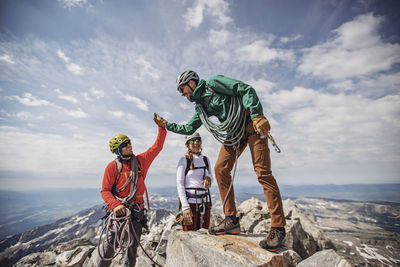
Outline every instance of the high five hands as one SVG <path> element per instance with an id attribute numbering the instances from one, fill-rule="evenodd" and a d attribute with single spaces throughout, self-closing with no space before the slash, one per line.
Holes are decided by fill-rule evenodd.
<path id="1" fill-rule="evenodd" d="M 165 128 L 168 122 L 163 118 L 157 114 L 155 113 L 154 112 L 154 117 L 153 119 L 156 124 L 161 127 Z"/>

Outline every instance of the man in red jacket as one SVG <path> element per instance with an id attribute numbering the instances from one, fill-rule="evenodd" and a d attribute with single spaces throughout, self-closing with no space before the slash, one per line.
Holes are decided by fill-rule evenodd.
<path id="1" fill-rule="evenodd" d="M 143 193 L 147 192 L 144 181 L 148 170 L 155 157 L 159 154 L 163 147 L 166 135 L 166 129 L 159 125 L 157 139 L 153 145 L 146 151 L 136 156 L 133 152 L 131 141 L 125 134 L 118 134 L 113 136 L 109 142 L 110 150 L 117 155 L 116 159 L 108 164 L 105 170 L 101 191 L 101 195 L 108 207 L 118 216 L 125 216 L 128 208 L 131 212 L 131 218 L 134 228 L 139 241 L 143 228 L 147 222 L 145 213 Z M 109 266 L 112 260 L 104 260 L 113 257 L 115 252 L 113 247 L 105 240 L 100 246 L 101 256 L 103 257 L 98 264 L 98 266 Z M 139 244 L 135 240 L 125 253 L 124 258 L 124 266 L 135 266 L 137 248 Z M 110 238 L 114 239 L 114 235 Z"/>

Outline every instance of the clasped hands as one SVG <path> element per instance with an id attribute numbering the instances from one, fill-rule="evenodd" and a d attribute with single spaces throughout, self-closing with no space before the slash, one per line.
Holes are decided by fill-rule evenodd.
<path id="1" fill-rule="evenodd" d="M 154 112 L 154 117 L 153 119 L 156 124 L 161 127 L 165 128 L 168 122 L 162 117 L 155 113 Z"/>

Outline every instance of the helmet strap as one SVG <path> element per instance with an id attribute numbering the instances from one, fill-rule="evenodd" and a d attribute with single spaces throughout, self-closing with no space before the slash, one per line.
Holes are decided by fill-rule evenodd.
<path id="1" fill-rule="evenodd" d="M 188 87 L 192 90 L 192 94 L 194 92 L 196 88 L 193 89 L 191 85 L 190 87 L 190 81 L 187 83 Z"/>
<path id="2" fill-rule="evenodd" d="M 119 146 L 116 150 L 115 154 L 117 154 L 118 158 L 122 160 L 128 160 L 132 157 L 130 156 L 123 156 L 122 153 L 122 148 L 120 147 Z"/>

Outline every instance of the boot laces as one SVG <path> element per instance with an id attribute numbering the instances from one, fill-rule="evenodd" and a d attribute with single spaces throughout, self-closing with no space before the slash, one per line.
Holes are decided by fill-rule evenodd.
<path id="1" fill-rule="evenodd" d="M 269 234 L 267 239 L 270 240 L 274 239 L 277 234 L 280 234 L 280 231 L 278 229 L 272 228 Z"/>

